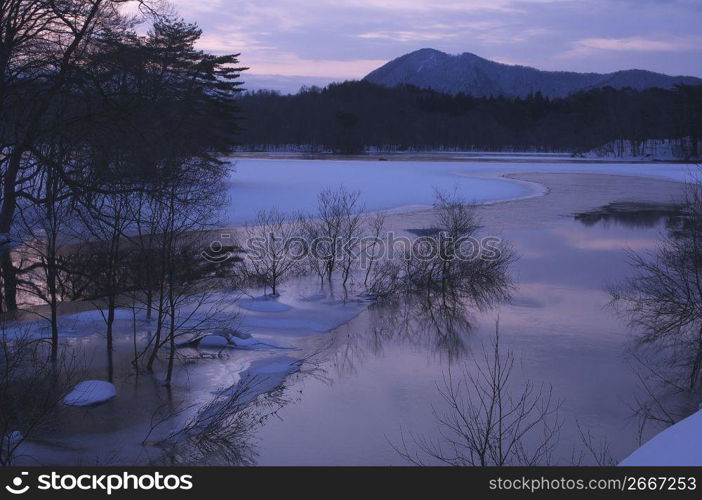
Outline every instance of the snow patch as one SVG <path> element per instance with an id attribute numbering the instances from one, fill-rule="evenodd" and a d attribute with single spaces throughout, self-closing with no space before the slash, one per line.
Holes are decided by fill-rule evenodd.
<path id="1" fill-rule="evenodd" d="M 301 360 L 287 356 L 278 356 L 280 357 L 268 358 L 256 361 L 240 374 L 240 380 L 238 384 L 224 391 L 222 394 L 235 394 L 241 384 L 245 384 L 247 389 L 245 394 L 241 395 L 240 403 L 245 404 L 257 398 L 259 395 L 269 393 L 282 385 L 288 376 L 299 371 L 303 361 Z"/>
<path id="2" fill-rule="evenodd" d="M 189 347 L 196 344 L 198 348 L 211 348 L 222 349 L 226 348 L 250 350 L 283 349 L 287 349 L 273 341 L 262 341 L 250 336 L 243 338 L 231 335 L 211 334 L 195 340 L 186 342 L 180 345 L 180 347 Z"/>
<path id="3" fill-rule="evenodd" d="M 98 322 L 96 321 L 104 322 L 104 318 L 106 318 L 108 311 L 106 310 L 97 310 L 97 309 L 61 316 L 58 321 L 70 321 L 74 320 L 80 322 Z M 133 314 L 131 310 L 125 309 L 115 309 L 114 314 L 114 320 L 133 320 Z"/>
<path id="4" fill-rule="evenodd" d="M 198 343 L 198 347 L 211 348 L 216 348 L 229 347 L 230 343 L 229 343 L 228 339 L 222 336 L 213 334 L 214 335 L 208 335 L 200 339 Z"/>
<path id="5" fill-rule="evenodd" d="M 242 299 L 238 301 L 238 306 L 249 311 L 262 312 L 283 312 L 291 309 L 291 306 L 278 302 L 277 298 L 269 296 L 262 296 L 251 299 Z"/>
<path id="6" fill-rule="evenodd" d="M 644 444 L 621 462 L 619 466 L 702 466 L 702 410 L 700 410 L 663 431 Z"/>
<path id="7" fill-rule="evenodd" d="M 77 384 L 71 392 L 65 396 L 63 401 L 65 405 L 83 407 L 90 406 L 102 403 L 116 397 L 117 393 L 115 386 L 111 383 L 99 380 L 88 380 Z"/>

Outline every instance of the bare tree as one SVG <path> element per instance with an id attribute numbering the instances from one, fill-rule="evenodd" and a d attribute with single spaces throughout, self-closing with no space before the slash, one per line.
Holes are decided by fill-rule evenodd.
<path id="1" fill-rule="evenodd" d="M 653 344 L 660 350 L 669 354 L 668 361 L 672 367 L 686 371 L 687 386 L 691 390 L 698 384 L 702 367 L 702 182 L 696 182 L 688 185 L 680 226 L 675 228 L 662 238 L 656 250 L 644 253 L 629 252 L 629 260 L 634 271 L 634 275 L 611 289 L 612 303 L 629 321 L 631 326 L 639 331 L 639 344 Z"/>
<path id="2" fill-rule="evenodd" d="M 404 439 L 402 446 L 396 448 L 405 458 L 417 465 L 422 465 L 426 458 L 454 466 L 501 466 L 512 465 L 531 466 L 549 464 L 551 454 L 558 441 L 561 423 L 558 414 L 560 402 L 554 399 L 552 387 L 526 380 L 521 388 L 514 388 L 512 380 L 515 360 L 511 351 L 502 352 L 498 324 L 492 345 L 489 349 L 484 349 L 482 360 L 477 360 L 473 366 L 464 366 L 458 377 L 451 370 L 445 375 L 439 391 L 447 406 L 446 410 L 435 410 L 435 416 L 442 436 L 441 440 L 419 437 L 413 439 L 419 450 L 413 451 Z"/>
<path id="3" fill-rule="evenodd" d="M 374 263 L 364 279 L 366 292 L 370 297 L 381 299 L 389 299 L 402 292 L 406 292 L 405 283 L 403 278 L 405 275 L 402 263 L 395 260 L 382 260 Z"/>
<path id="4" fill-rule="evenodd" d="M 639 389 L 635 394 L 630 405 L 633 415 L 638 419 L 638 435 L 639 445 L 646 441 L 647 429 L 652 426 L 657 430 L 671 426 L 698 410 L 698 400 L 696 392 L 691 393 L 687 383 L 686 370 L 682 367 L 670 366 L 666 361 L 666 357 L 679 358 L 686 354 L 668 352 L 663 358 L 655 343 L 650 345 L 636 345 L 630 350 L 629 355 L 632 360 L 632 368 L 638 381 Z"/>
<path id="5" fill-rule="evenodd" d="M 14 463 L 21 445 L 39 432 L 46 430 L 54 417 L 56 407 L 71 387 L 76 368 L 70 358 L 59 357 L 57 361 L 53 361 L 47 352 L 48 345 L 44 341 L 34 338 L 27 327 L 18 323 L 8 324 L 4 321 L 0 321 L 0 465 L 6 466 Z"/>
<path id="6" fill-rule="evenodd" d="M 383 212 L 379 212 L 372 217 L 369 222 L 369 231 L 371 241 L 362 249 L 366 258 L 367 256 L 366 270 L 364 278 L 364 287 L 368 288 L 369 278 L 376 262 L 379 257 L 376 253 L 376 249 L 380 243 L 380 239 L 384 228 L 386 217 Z"/>
<path id="7" fill-rule="evenodd" d="M 379 297 L 399 292 L 423 295 L 427 304 L 440 304 L 447 309 L 460 302 L 484 310 L 509 297 L 512 289 L 512 282 L 509 268 L 517 258 L 509 243 L 499 238 L 478 238 L 480 227 L 474 207 L 465 203 L 456 196 L 451 196 L 436 192 L 435 223 L 426 233 L 413 241 L 410 248 L 389 249 L 390 257 L 376 263 L 368 278 Z"/>
<path id="8" fill-rule="evenodd" d="M 592 461 L 598 466 L 603 467 L 607 466 L 611 467 L 617 464 L 609 449 L 609 443 L 606 438 L 596 438 L 591 431 L 584 429 L 580 422 L 576 422 L 580 439 L 582 446 L 582 450 L 578 453 L 573 452 L 573 465 L 580 466 L 585 456 L 589 456 Z"/>
<path id="9" fill-rule="evenodd" d="M 276 414 L 286 403 L 282 388 L 277 389 L 261 395 L 257 392 L 259 381 L 255 376 L 241 380 L 234 389 L 228 388 L 217 391 L 215 397 L 205 404 L 178 430 L 158 440 L 156 444 L 164 450 L 164 455 L 159 461 L 173 465 L 180 464 L 255 465 L 256 451 L 252 443 L 252 439 L 256 430 L 270 417 Z M 172 420 L 172 415 L 167 415 L 160 423 Z"/>
<path id="10" fill-rule="evenodd" d="M 20 262 L 16 269 L 18 290 L 33 295 L 49 306 L 49 316 L 38 313 L 49 321 L 51 335 L 51 358 L 55 363 L 58 358 L 59 341 L 58 322 L 58 308 L 65 298 L 61 291 L 64 287 L 63 280 L 66 270 L 62 264 L 61 245 L 65 245 L 67 236 L 72 230 L 71 225 L 77 222 L 75 202 L 72 191 L 63 181 L 54 165 L 66 160 L 66 151 L 59 142 L 48 145 L 46 155 L 52 158 L 51 163 L 42 167 L 37 166 L 38 174 L 31 180 L 35 187 L 31 193 L 28 188 L 22 195 L 24 199 L 30 200 L 31 204 L 21 204 L 18 212 L 19 226 L 23 243 L 22 248 L 16 252 L 20 255 Z"/>
<path id="11" fill-rule="evenodd" d="M 361 213 L 362 209 L 358 204 L 359 192 L 349 193 L 343 193 L 343 191 L 339 191 L 338 196 L 340 203 L 342 216 L 339 246 L 340 250 L 340 264 L 341 270 L 342 286 L 346 287 L 352 272 L 353 266 L 359 262 L 358 253 L 362 231 L 362 217 Z"/>
<path id="12" fill-rule="evenodd" d="M 301 222 L 305 237 L 310 244 L 309 255 L 312 265 L 317 271 L 320 276 L 330 282 L 336 270 L 340 266 L 344 287 L 348 282 L 354 258 L 354 252 L 358 249 L 361 226 L 361 215 L 362 209 L 359 203 L 360 192 L 356 191 L 348 191 L 345 187 L 341 186 L 335 189 L 328 188 L 319 193 L 317 213 L 313 216 L 302 217 Z"/>
<path id="13" fill-rule="evenodd" d="M 202 249 L 206 248 L 207 232 L 202 230 L 212 222 L 212 214 L 221 203 L 219 190 L 209 186 L 221 185 L 216 182 L 204 185 L 189 177 L 194 171 L 170 183 L 158 196 L 160 216 L 154 219 L 157 223 L 148 237 L 148 244 L 143 244 L 144 236 L 129 236 L 130 241 L 139 240 L 137 247 L 155 257 L 148 260 L 154 264 L 155 272 L 149 278 L 149 284 L 137 279 L 137 290 L 145 285 L 155 287 L 155 299 L 148 294 L 145 298 L 145 306 L 156 311 L 156 329 L 152 338 L 146 368 L 150 373 L 161 349 L 166 345 L 168 349 L 168 362 L 164 384 L 169 386 L 172 378 L 176 353 L 176 340 L 179 336 L 198 333 L 203 329 L 214 327 L 213 323 L 216 318 L 222 321 L 221 311 L 224 305 L 213 297 L 218 287 L 228 288 L 234 275 L 237 261 L 233 259 L 222 262 L 211 262 L 201 257 Z"/>
<path id="14" fill-rule="evenodd" d="M 27 182 L 37 171 L 34 167 L 34 148 L 46 143 L 46 134 L 65 125 L 66 119 L 56 120 L 55 104 L 76 82 L 76 76 L 90 51 L 86 50 L 108 25 L 115 27 L 120 23 L 119 0 L 69 0 L 60 2 L 39 0 L 11 0 L 0 3 L 0 79 L 0 109 L 4 116 L 14 116 L 13 120 L 6 120 L 0 138 L 3 153 L 0 157 L 0 166 L 3 174 L 0 193 L 0 233 L 8 234 L 12 233 L 18 203 L 25 193 Z M 11 254 L 6 252 L 2 257 L 2 269 L 5 309 L 12 310 L 16 308 L 16 276 Z"/>
<path id="15" fill-rule="evenodd" d="M 287 217 L 277 209 L 259 211 L 254 225 L 247 225 L 246 229 L 247 239 L 247 257 L 246 261 L 251 272 L 258 281 L 262 281 L 264 285 L 270 287 L 272 296 L 278 296 L 278 285 L 291 275 L 298 267 L 304 246 L 300 240 L 301 234 L 299 219 Z"/>

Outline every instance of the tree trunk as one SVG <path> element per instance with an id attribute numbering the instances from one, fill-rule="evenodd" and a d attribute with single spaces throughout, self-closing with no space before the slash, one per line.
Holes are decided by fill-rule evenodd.
<path id="1" fill-rule="evenodd" d="M 56 298 L 52 298 L 50 306 L 51 310 L 51 316 L 50 320 L 51 324 L 51 362 L 56 363 L 58 359 L 58 354 L 59 338 L 57 320 L 57 303 L 55 299 Z"/>
<path id="2" fill-rule="evenodd" d="M 108 307 L 106 335 L 106 344 L 108 368 L 108 381 L 112 383 L 114 378 L 113 351 L 113 326 L 115 315 L 115 298 L 112 294 L 108 299 Z"/>
<path id="3" fill-rule="evenodd" d="M 17 285 L 16 270 L 12 262 L 12 256 L 10 250 L 1 256 L 0 269 L 2 273 L 4 289 L 3 291 L 4 299 L 4 307 L 7 312 L 17 310 L 17 304 L 16 299 Z"/>
<path id="4" fill-rule="evenodd" d="M 697 342 L 697 350 L 693 364 L 690 374 L 689 383 L 689 389 L 693 390 L 697 381 L 700 370 L 702 367 L 702 330 Z"/>
<path id="5" fill-rule="evenodd" d="M 161 341 L 161 335 L 163 324 L 163 305 L 162 292 L 161 297 L 159 301 L 159 308 L 158 312 L 156 330 L 154 336 L 154 344 L 146 366 L 147 372 L 152 373 L 154 363 L 157 357 Z"/>
<path id="6" fill-rule="evenodd" d="M 15 147 L 12 152 L 8 161 L 7 168 L 3 175 L 2 196 L 3 198 L 0 210 L 0 234 L 4 233 L 9 235 L 11 231 L 16 207 L 16 187 L 17 177 L 23 152 L 23 148 L 19 147 Z M 0 267 L 2 273 L 4 289 L 4 303 L 6 311 L 13 311 L 17 309 L 16 295 L 17 291 L 17 287 L 16 270 L 12 263 L 12 259 L 11 252 L 7 251 L 2 257 L 2 261 Z"/>
<path id="7" fill-rule="evenodd" d="M 175 318 L 176 310 L 172 294 L 172 290 L 169 293 L 170 304 L 169 308 L 170 312 L 169 343 L 169 356 L 167 374 L 164 385 L 170 387 L 171 383 L 174 365 L 175 351 L 176 351 L 175 344 Z"/>

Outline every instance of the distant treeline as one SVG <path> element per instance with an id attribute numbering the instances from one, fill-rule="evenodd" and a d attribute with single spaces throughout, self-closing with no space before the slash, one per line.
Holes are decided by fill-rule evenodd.
<path id="1" fill-rule="evenodd" d="M 329 85 L 325 89 L 307 88 L 295 95 L 283 95 L 262 90 L 241 96 L 244 120 L 239 142 L 247 149 L 281 148 L 295 145 L 344 153 L 354 153 L 369 149 L 392 150 L 482 149 L 487 150 L 539 150 L 584 152 L 614 141 L 629 141 L 635 145 L 653 139 L 692 139 L 687 141 L 696 152 L 702 133 L 702 86 L 680 86 L 673 90 L 653 89 L 643 90 L 603 88 L 574 94 L 566 98 L 550 99 L 537 93 L 526 98 L 478 98 L 463 94 L 450 95 L 410 86 L 388 88 L 361 81 Z"/>

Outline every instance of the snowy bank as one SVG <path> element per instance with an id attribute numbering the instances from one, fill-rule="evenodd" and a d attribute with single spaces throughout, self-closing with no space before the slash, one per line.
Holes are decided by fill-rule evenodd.
<path id="1" fill-rule="evenodd" d="M 289 347 L 282 346 L 275 342 L 270 340 L 264 341 L 254 338 L 250 335 L 245 335 L 239 334 L 235 335 L 227 333 L 223 331 L 210 334 L 201 337 L 197 336 L 192 339 L 177 345 L 181 348 L 189 347 L 220 349 L 228 348 L 250 350 L 282 349 L 286 349 Z"/>
<path id="2" fill-rule="evenodd" d="M 252 363 L 247 369 L 240 373 L 240 380 L 238 384 L 220 393 L 231 395 L 237 394 L 237 390 L 242 387 L 246 387 L 246 391 L 238 395 L 240 404 L 246 404 L 255 399 L 260 395 L 268 393 L 282 386 L 288 376 L 299 371 L 303 361 L 289 356 L 279 356 L 277 357 L 269 358 L 258 360 Z"/>
<path id="3" fill-rule="evenodd" d="M 115 397 L 117 393 L 115 386 L 109 382 L 98 380 L 88 380 L 77 384 L 71 392 L 65 396 L 63 401 L 65 405 L 83 407 L 95 405 L 109 400 Z"/>
<path id="4" fill-rule="evenodd" d="M 635 141 L 625 140 L 613 141 L 582 155 L 587 158 L 610 158 L 634 160 L 685 160 L 702 157 L 702 143 L 697 143 L 688 137 L 683 139 L 666 139 Z"/>
<path id="5" fill-rule="evenodd" d="M 267 296 L 261 296 L 249 299 L 240 299 L 237 305 L 240 307 L 249 311 L 262 312 L 283 312 L 291 309 L 291 306 L 278 302 L 277 297 Z"/>
<path id="6" fill-rule="evenodd" d="M 648 441 L 620 463 L 621 466 L 702 466 L 702 409 L 666 429 Z"/>

